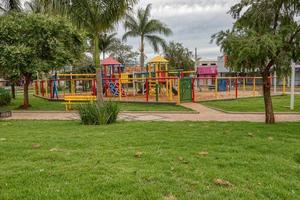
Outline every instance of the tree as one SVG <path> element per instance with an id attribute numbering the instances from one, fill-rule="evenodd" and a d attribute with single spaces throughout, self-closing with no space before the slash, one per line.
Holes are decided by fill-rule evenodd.
<path id="1" fill-rule="evenodd" d="M 152 46 L 155 52 L 159 52 L 159 46 L 166 47 L 166 43 L 164 39 L 155 34 L 162 34 L 166 36 L 172 35 L 172 31 L 169 27 L 158 20 L 154 19 L 150 19 L 151 15 L 151 4 L 148 4 L 146 8 L 147 9 L 139 9 L 136 17 L 131 15 L 127 15 L 124 23 L 124 27 L 127 32 L 123 35 L 123 40 L 126 41 L 128 37 L 140 37 L 140 65 L 142 69 L 143 72 L 144 68 L 144 56 L 145 58 L 144 49 L 144 44 L 145 40 Z"/>
<path id="2" fill-rule="evenodd" d="M 12 13 L 0 17 L 0 65 L 4 70 L 16 72 L 23 76 L 25 81 L 24 86 L 24 97 L 23 108 L 26 109 L 29 107 L 29 103 L 28 88 L 33 75 L 37 72 L 43 71 L 48 72 L 53 66 L 60 67 L 72 63 L 76 58 L 80 58 L 84 49 L 84 38 L 72 25 L 68 23 L 62 18 L 46 16 L 37 14 Z"/>
<path id="3" fill-rule="evenodd" d="M 111 50 L 109 52 L 111 55 L 112 56 L 120 62 L 120 63 L 125 64 L 135 64 L 136 62 L 137 56 L 138 58 L 139 53 L 132 50 L 132 46 L 130 46 L 121 42 L 120 40 L 117 40 L 113 42 L 111 46 Z"/>
<path id="4" fill-rule="evenodd" d="M 99 35 L 99 48 L 103 55 L 103 59 L 105 59 L 105 54 L 110 51 L 111 51 L 113 47 L 113 43 L 117 40 L 116 37 L 117 33 L 112 33 L 110 34 L 106 33 L 102 33 L 100 34 Z"/>
<path id="5" fill-rule="evenodd" d="M 20 0 L 1 0 L 0 3 L 0 11 L 8 12 L 11 11 L 21 11 L 22 9 L 21 5 Z"/>
<path id="6" fill-rule="evenodd" d="M 170 42 L 168 46 L 166 47 L 165 52 L 165 57 L 169 62 L 170 67 L 174 69 L 178 69 L 189 70 L 194 69 L 194 62 L 192 58 L 193 55 L 189 49 L 184 47 L 181 43 Z"/>
<path id="7" fill-rule="evenodd" d="M 99 36 L 99 34 L 107 31 L 125 15 L 127 11 L 137 1 L 135 0 L 76 0 L 53 0 L 55 9 L 60 11 L 62 14 L 66 14 L 74 23 L 88 32 L 93 37 L 92 41 L 94 62 L 96 67 L 97 93 L 97 99 L 99 102 L 103 102 L 102 72 L 102 67 L 100 64 Z"/>
<path id="8" fill-rule="evenodd" d="M 228 66 L 237 71 L 256 71 L 261 74 L 263 81 L 263 90 L 265 107 L 266 123 L 275 123 L 271 94 L 271 81 L 269 77 L 273 70 L 278 74 L 286 71 L 290 71 L 291 60 L 299 61 L 300 56 L 299 52 L 300 44 L 300 26 L 296 19 L 300 12 L 300 1 L 290 0 L 244 0 L 230 8 L 230 13 L 236 21 L 232 29 L 226 31 L 222 31 L 213 36 L 216 41 L 221 47 L 225 54 L 228 55 Z"/>

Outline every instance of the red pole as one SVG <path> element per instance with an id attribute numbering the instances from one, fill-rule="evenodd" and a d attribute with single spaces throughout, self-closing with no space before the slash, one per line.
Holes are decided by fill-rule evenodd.
<path id="1" fill-rule="evenodd" d="M 93 86 L 92 85 L 93 89 L 92 88 L 93 95 L 96 95 L 96 82 L 95 84 L 96 80 L 94 79 L 92 84 Z"/>
<path id="2" fill-rule="evenodd" d="M 236 76 L 235 83 L 235 90 L 236 100 L 238 97 L 238 79 Z"/>
<path id="3" fill-rule="evenodd" d="M 146 78 L 146 100 L 148 103 L 149 99 L 149 89 L 148 78 Z"/>
<path id="4" fill-rule="evenodd" d="M 44 84 L 44 81 L 41 81 L 41 91 L 43 98 L 45 94 Z"/>
<path id="5" fill-rule="evenodd" d="M 36 95 L 39 95 L 39 92 L 38 81 L 36 81 L 35 84 Z"/>

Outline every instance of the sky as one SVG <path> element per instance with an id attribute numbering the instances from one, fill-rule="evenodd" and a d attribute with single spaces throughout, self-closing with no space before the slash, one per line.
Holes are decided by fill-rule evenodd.
<path id="1" fill-rule="evenodd" d="M 172 36 L 165 38 L 168 41 L 173 41 L 183 43 L 183 45 L 193 51 L 196 47 L 198 50 L 198 57 L 205 59 L 215 59 L 221 54 L 218 46 L 210 43 L 211 35 L 218 32 L 232 27 L 233 20 L 229 14 L 227 14 L 231 6 L 238 2 L 238 0 L 140 0 L 140 2 L 134 9 L 143 8 L 150 3 L 152 4 L 152 10 L 151 14 L 152 18 L 158 19 L 169 26 L 173 32 Z M 135 50 L 139 49 L 139 39 L 129 39 L 127 43 L 133 46 Z M 145 54 L 150 57 L 155 54 L 149 45 L 146 44 Z M 119 36 L 121 37 L 124 31 L 121 25 L 118 29 Z"/>

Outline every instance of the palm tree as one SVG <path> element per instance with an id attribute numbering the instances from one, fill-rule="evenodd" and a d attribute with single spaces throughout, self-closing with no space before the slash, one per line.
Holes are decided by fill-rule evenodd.
<path id="1" fill-rule="evenodd" d="M 107 31 L 116 23 L 120 20 L 133 5 L 137 0 L 78 0 L 52 0 L 54 7 L 62 13 L 67 15 L 78 27 L 82 28 L 87 32 L 93 37 L 92 41 L 94 62 L 96 67 L 97 91 L 97 100 L 101 102 L 103 101 L 102 72 L 102 68 L 100 64 L 99 34 Z"/>
<path id="2" fill-rule="evenodd" d="M 113 44 L 117 39 L 116 37 L 117 33 L 113 33 L 109 34 L 105 33 L 101 33 L 100 35 L 99 33 L 99 48 L 103 55 L 103 59 L 105 59 L 105 54 L 109 51 L 110 51 L 113 46 Z"/>
<path id="3" fill-rule="evenodd" d="M 20 0 L 1 0 L 0 3 L 0 10 L 5 12 L 14 11 L 21 11 L 22 9 L 21 10 L 21 5 Z"/>
<path id="4" fill-rule="evenodd" d="M 127 15 L 125 21 L 124 26 L 127 31 L 124 35 L 122 39 L 126 41 L 128 37 L 140 37 L 140 65 L 142 69 L 143 72 L 144 68 L 144 57 L 145 59 L 144 50 L 144 41 L 146 40 L 153 48 L 155 52 L 159 52 L 159 46 L 166 47 L 166 43 L 165 40 L 158 36 L 156 33 L 161 34 L 168 36 L 172 34 L 172 32 L 170 28 L 169 27 L 158 20 L 154 19 L 150 19 L 151 15 L 151 4 L 148 4 L 146 8 L 147 9 L 139 9 L 136 17 L 131 15 Z"/>

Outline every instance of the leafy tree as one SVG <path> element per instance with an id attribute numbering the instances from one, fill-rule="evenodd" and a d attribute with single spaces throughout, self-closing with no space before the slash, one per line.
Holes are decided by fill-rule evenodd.
<path id="1" fill-rule="evenodd" d="M 165 56 L 168 61 L 169 61 L 169 66 L 174 69 L 178 69 L 189 70 L 194 68 L 194 62 L 192 58 L 193 55 L 189 49 L 184 47 L 181 43 L 170 42 L 168 46 L 166 47 L 165 52 Z"/>
<path id="2" fill-rule="evenodd" d="M 93 37 L 92 41 L 94 62 L 97 69 L 96 77 L 97 79 L 97 100 L 101 102 L 103 101 L 102 75 L 102 66 L 100 65 L 99 34 L 107 31 L 125 15 L 128 10 L 136 1 L 136 0 L 77 0 L 51 0 L 54 2 L 53 4 L 56 10 L 60 10 L 60 13 L 65 14 L 77 25 L 87 31 Z"/>
<path id="3" fill-rule="evenodd" d="M 109 52 L 111 55 L 112 56 L 120 62 L 120 63 L 125 64 L 135 64 L 136 62 L 137 56 L 138 58 L 139 53 L 132 50 L 132 46 L 130 46 L 121 42 L 120 40 L 116 40 L 112 43 L 111 48 L 111 49 Z"/>
<path id="4" fill-rule="evenodd" d="M 0 0 L 0 11 L 6 12 L 13 11 L 21 11 L 22 9 L 21 5 L 20 0 Z"/>
<path id="5" fill-rule="evenodd" d="M 124 26 L 127 31 L 124 35 L 122 39 L 126 41 L 128 37 L 140 37 L 140 65 L 143 71 L 144 66 L 144 62 L 145 58 L 144 49 L 145 43 L 144 45 L 145 40 L 152 46 L 155 52 L 159 51 L 159 46 L 166 47 L 166 43 L 164 39 L 163 39 L 159 36 L 156 34 L 162 34 L 166 36 L 172 35 L 172 31 L 169 27 L 158 20 L 154 19 L 150 19 L 151 15 L 151 4 L 148 4 L 146 8 L 147 9 L 139 9 L 136 17 L 132 15 L 127 15 L 125 21 Z"/>
<path id="6" fill-rule="evenodd" d="M 67 23 L 63 18 L 59 18 L 36 14 L 14 13 L 0 17 L 0 66 L 7 71 L 14 71 L 23 76 L 25 81 L 24 86 L 24 97 L 23 108 L 27 109 L 29 105 L 28 88 L 33 75 L 37 72 L 50 70 L 52 66 L 61 66 L 72 63 L 76 58 L 80 58 L 84 49 L 84 38 L 72 25 Z"/>
<path id="7" fill-rule="evenodd" d="M 256 71 L 261 74 L 263 81 L 263 90 L 265 106 L 266 123 L 275 123 L 271 94 L 271 81 L 269 77 L 273 70 L 279 73 L 290 71 L 291 60 L 299 61 L 300 55 L 300 26 L 296 19 L 300 13 L 300 1 L 290 0 L 244 0 L 230 8 L 230 13 L 236 21 L 232 29 L 226 31 L 222 31 L 213 36 L 216 41 L 221 47 L 226 55 L 228 55 L 228 65 L 236 71 Z"/>
<path id="8" fill-rule="evenodd" d="M 103 55 L 103 59 L 105 59 L 105 54 L 110 51 L 111 51 L 113 47 L 113 43 L 117 40 L 116 37 L 117 33 L 112 33 L 110 34 L 106 33 L 102 33 L 100 34 L 99 35 L 99 48 Z"/>

